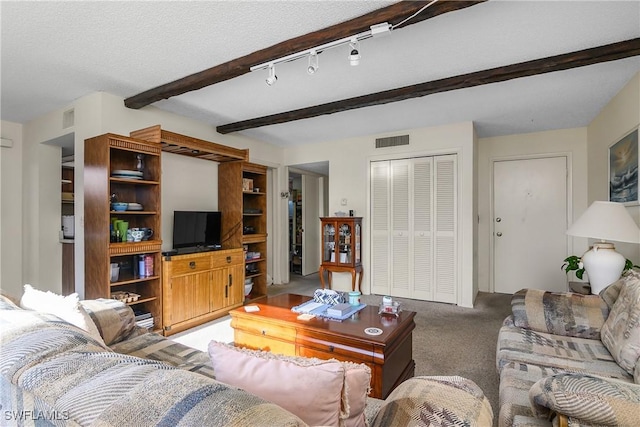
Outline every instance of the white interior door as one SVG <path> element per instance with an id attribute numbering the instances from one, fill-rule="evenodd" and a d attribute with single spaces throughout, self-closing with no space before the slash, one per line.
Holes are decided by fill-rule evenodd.
<path id="1" fill-rule="evenodd" d="M 302 274 L 307 275 L 318 272 L 321 260 L 320 249 L 321 244 L 320 215 L 320 191 L 319 178 L 311 175 L 302 175 L 302 196 L 303 200 L 302 207 L 302 245 L 303 249 L 302 264 Z"/>
<path id="2" fill-rule="evenodd" d="M 554 291 L 566 291 L 566 278 L 560 267 L 567 252 L 567 238 L 565 233 L 567 228 L 567 157 L 557 157 L 496 161 L 493 165 L 493 245 L 494 291 L 501 293 L 514 293 L 523 288 L 533 288 Z"/>

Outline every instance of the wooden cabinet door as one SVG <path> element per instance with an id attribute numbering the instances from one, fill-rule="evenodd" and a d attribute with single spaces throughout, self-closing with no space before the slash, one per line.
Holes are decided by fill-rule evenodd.
<path id="1" fill-rule="evenodd" d="M 210 272 L 203 272 L 194 274 L 175 277 L 171 280 L 171 300 L 172 310 L 170 322 L 172 324 L 178 323 L 208 313 L 210 309 L 211 292 L 209 284 L 210 278 Z"/>
<path id="2" fill-rule="evenodd" d="M 212 290 L 212 311 L 228 307 L 234 305 L 241 304 L 244 300 L 244 267 L 241 263 L 240 265 L 234 265 L 213 270 Z"/>
<path id="3" fill-rule="evenodd" d="M 227 305 L 230 306 L 243 303 L 244 299 L 244 264 L 239 264 L 228 267 L 225 270 L 227 281 L 229 287 Z"/>
<path id="4" fill-rule="evenodd" d="M 226 301 L 228 292 L 226 275 L 225 271 L 228 269 L 224 268 L 218 268 L 211 271 L 212 274 L 212 278 L 210 286 L 211 288 L 211 311 L 214 311 L 222 309 L 226 306 Z"/>

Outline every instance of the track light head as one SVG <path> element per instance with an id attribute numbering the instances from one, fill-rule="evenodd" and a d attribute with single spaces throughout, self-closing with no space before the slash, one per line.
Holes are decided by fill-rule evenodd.
<path id="1" fill-rule="evenodd" d="M 271 64 L 268 68 L 268 76 L 266 80 L 265 79 L 266 84 L 270 86 L 274 85 L 277 81 L 277 77 L 275 73 L 275 66 Z"/>
<path id="2" fill-rule="evenodd" d="M 355 66 L 359 65 L 360 60 L 361 56 L 359 52 L 359 43 L 357 39 L 352 39 L 350 43 L 350 46 L 351 50 L 349 56 L 350 65 Z"/>
<path id="3" fill-rule="evenodd" d="M 315 73 L 319 68 L 318 56 L 316 51 L 314 50 L 310 52 L 309 56 L 307 72 L 311 75 Z"/>

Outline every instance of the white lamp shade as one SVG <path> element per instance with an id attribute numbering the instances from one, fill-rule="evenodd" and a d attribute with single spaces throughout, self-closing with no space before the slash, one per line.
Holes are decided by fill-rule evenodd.
<path id="1" fill-rule="evenodd" d="M 640 243 L 640 230 L 633 219 L 627 211 L 624 205 L 620 203 L 604 201 L 594 201 L 578 220 L 573 223 L 566 233 L 572 236 L 598 239 L 604 241 L 613 241 L 633 243 Z"/>

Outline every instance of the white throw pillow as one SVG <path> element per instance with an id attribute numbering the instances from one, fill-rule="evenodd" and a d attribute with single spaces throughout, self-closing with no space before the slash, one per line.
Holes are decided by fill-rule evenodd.
<path id="1" fill-rule="evenodd" d="M 92 337 L 103 345 L 105 345 L 103 340 L 96 326 L 80 303 L 78 294 L 74 293 L 65 297 L 49 291 L 45 292 L 36 289 L 27 284 L 24 287 L 24 293 L 20 302 L 20 306 L 25 309 L 37 311 L 52 314 L 59 317 L 65 321 L 76 326 L 85 331 Z"/>

